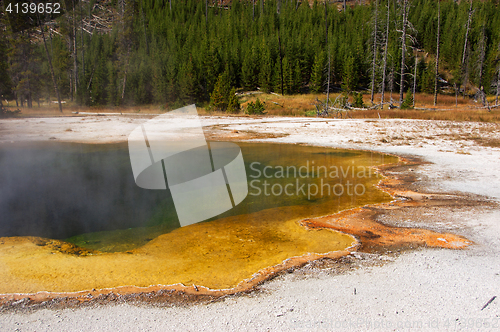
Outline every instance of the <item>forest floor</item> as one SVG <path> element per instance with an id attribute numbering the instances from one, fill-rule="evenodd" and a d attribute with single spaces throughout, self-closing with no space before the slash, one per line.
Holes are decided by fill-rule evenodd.
<path id="1" fill-rule="evenodd" d="M 309 263 L 291 273 L 284 273 L 262 284 L 253 292 L 223 298 L 213 302 L 176 305 L 133 303 L 118 299 L 113 303 L 62 309 L 55 307 L 23 307 L 23 303 L 17 303 L 13 309 L 1 308 L 0 325 L 7 330 L 38 331 L 72 330 L 76 328 L 83 331 L 118 330 L 256 330 L 413 330 L 430 331 L 457 330 L 494 330 L 500 328 L 500 208 L 500 123 L 486 122 L 397 119 L 343 119 L 300 117 L 229 117 L 221 115 L 209 115 L 200 117 L 208 139 L 241 140 L 302 144 L 340 148 L 368 150 L 421 159 L 424 163 L 392 172 L 395 177 L 411 177 L 415 180 L 408 188 L 429 198 L 429 205 L 397 208 L 378 215 L 376 221 L 388 226 L 415 227 L 460 235 L 472 241 L 473 245 L 461 250 L 425 248 L 369 253 L 354 253 L 339 261 L 323 260 Z M 73 114 L 73 117 L 16 118 L 0 120 L 0 145 L 18 141 L 45 140 L 94 143 L 125 142 L 131 130 L 155 115 L 91 115 Z M 447 204 L 432 204 L 434 196 L 445 195 L 449 198 Z"/>

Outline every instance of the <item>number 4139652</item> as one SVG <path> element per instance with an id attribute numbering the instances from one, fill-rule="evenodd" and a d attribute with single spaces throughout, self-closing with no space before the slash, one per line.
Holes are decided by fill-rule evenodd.
<path id="1" fill-rule="evenodd" d="M 60 14 L 61 4 L 59 3 L 13 3 L 15 4 L 9 3 L 6 8 L 5 11 L 9 13 L 20 14 L 26 14 L 30 13 L 32 14 L 36 13 L 41 14 Z"/>

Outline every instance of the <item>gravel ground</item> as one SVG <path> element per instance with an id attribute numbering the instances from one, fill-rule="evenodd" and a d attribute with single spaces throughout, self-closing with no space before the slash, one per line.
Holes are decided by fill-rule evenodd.
<path id="1" fill-rule="evenodd" d="M 8 310 L 0 314 L 0 331 L 97 331 L 108 330 L 131 331 L 198 331 L 203 330 L 296 331 L 364 331 L 369 330 L 392 331 L 500 331 L 500 210 L 490 205 L 473 207 L 450 207 L 426 212 L 431 218 L 418 220 L 418 226 L 464 235 L 476 243 L 465 250 L 454 250 L 422 248 L 397 254 L 376 255 L 355 253 L 349 260 L 348 268 L 340 268 L 336 265 L 312 263 L 292 273 L 282 275 L 265 283 L 256 291 L 246 295 L 228 297 L 213 303 L 163 307 L 141 304 L 126 303 L 68 309 Z M 202 120 L 207 130 L 216 130 L 222 136 L 252 132 L 281 135 L 268 141 L 371 150 L 406 155 L 418 156 L 431 163 L 416 168 L 421 187 L 430 192 L 460 192 L 480 195 L 493 202 L 500 202 L 500 149 L 487 146 L 492 139 L 500 139 L 499 124 L 412 120 L 342 120 L 299 118 L 235 118 L 207 117 Z M 63 141 L 98 142 L 123 141 L 131 130 L 148 118 L 141 117 L 92 117 L 82 118 L 30 119 L 0 120 L 0 142 L 55 139 Z M 383 222 L 396 223 L 389 214 Z M 211 125 L 225 125 L 211 129 Z"/>

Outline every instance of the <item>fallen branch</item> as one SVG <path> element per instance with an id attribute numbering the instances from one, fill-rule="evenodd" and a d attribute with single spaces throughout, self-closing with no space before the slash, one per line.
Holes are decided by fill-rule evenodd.
<path id="1" fill-rule="evenodd" d="M 481 311 L 484 309 L 495 300 L 496 296 L 494 296 L 482 307 Z"/>

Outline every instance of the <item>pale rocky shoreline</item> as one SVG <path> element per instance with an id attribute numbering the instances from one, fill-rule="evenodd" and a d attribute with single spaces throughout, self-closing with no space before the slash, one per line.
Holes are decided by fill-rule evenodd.
<path id="1" fill-rule="evenodd" d="M 341 269 L 334 265 L 312 263 L 290 274 L 284 274 L 260 286 L 259 290 L 246 295 L 229 297 L 213 303 L 184 306 L 159 307 L 126 303 L 63 310 L 5 311 L 0 314 L 0 330 L 39 331 L 77 330 L 82 331 L 121 330 L 163 331 L 168 330 L 256 330 L 344 330 L 348 331 L 383 330 L 451 331 L 460 330 L 500 330 L 500 214 L 498 206 L 453 206 L 422 212 L 418 218 L 403 214 L 386 216 L 381 221 L 389 225 L 420 227 L 462 235 L 476 243 L 465 250 L 455 250 L 423 248 L 398 254 L 390 253 L 380 256 L 357 254 L 350 257 L 349 269 Z M 500 124 L 414 120 L 342 120 L 307 118 L 258 118 L 209 116 L 201 118 L 209 137 L 239 140 L 249 138 L 270 142 L 298 143 L 341 148 L 370 150 L 400 155 L 417 156 L 431 163 L 415 167 L 419 187 L 434 193 L 459 192 L 482 196 L 482 200 L 500 202 L 500 149 L 477 144 L 500 136 Z M 21 141 L 45 141 L 49 140 L 92 143 L 123 142 L 135 127 L 151 117 L 145 116 L 111 116 L 15 119 L 0 120 L 0 144 Z M 498 297 L 482 310 L 483 306 L 494 296 Z"/>

